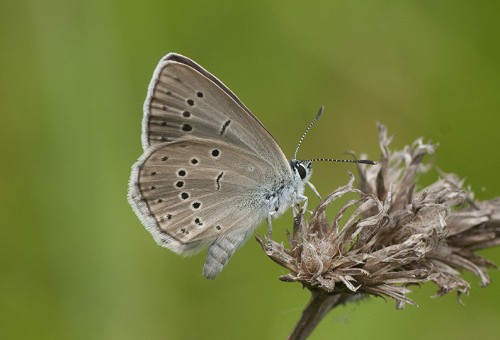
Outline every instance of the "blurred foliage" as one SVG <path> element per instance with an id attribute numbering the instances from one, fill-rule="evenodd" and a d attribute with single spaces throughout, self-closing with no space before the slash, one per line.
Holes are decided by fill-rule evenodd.
<path id="1" fill-rule="evenodd" d="M 320 106 L 325 105 L 325 115 L 309 134 L 299 154 L 300 158 L 341 157 L 344 150 L 354 150 L 378 158 L 376 121 L 382 121 L 396 137 L 394 146 L 403 146 L 421 135 L 440 144 L 434 161 L 442 169 L 465 177 L 479 199 L 500 196 L 498 144 L 500 71 L 499 20 L 500 3 L 489 1 L 253 1 L 249 2 L 211 1 L 186 1 L 6 0 L 0 5 L 1 73 L 0 169 L 2 232 L 0 247 L 0 337 L 8 339 L 283 339 L 291 330 L 309 297 L 298 285 L 283 284 L 276 279 L 282 272 L 267 259 L 253 239 L 238 252 L 215 282 L 201 278 L 203 255 L 185 259 L 155 245 L 125 201 L 130 166 L 140 154 L 140 124 L 146 89 L 157 61 L 167 52 L 176 51 L 196 60 L 226 83 L 266 125 L 290 156 L 299 137 Z M 392 302 L 375 299 L 334 311 L 313 334 L 312 339 L 349 338 L 421 339 L 469 339 L 481 334 L 481 339 L 496 339 L 500 331 L 498 302 L 500 298 L 499 273 L 492 270 L 492 285 L 480 290 L 477 277 L 470 277 L 473 288 L 463 307 L 452 296 L 432 301 L 433 287 L 427 285 L 411 296 L 421 307 L 396 311 Z M 316 164 L 313 182 L 323 195 L 348 182 L 346 171 L 355 169 L 344 164 Z M 274 223 L 275 235 L 284 239 L 284 229 L 292 225 L 289 213 Z M 482 253 L 500 264 L 499 249 Z"/>

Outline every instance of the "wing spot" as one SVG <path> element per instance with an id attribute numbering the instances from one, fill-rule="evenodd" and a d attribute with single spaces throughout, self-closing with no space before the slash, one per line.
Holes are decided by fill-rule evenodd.
<path id="1" fill-rule="evenodd" d="M 189 99 L 186 101 L 188 105 L 193 106 L 194 106 L 194 100 L 193 99 Z"/>
<path id="2" fill-rule="evenodd" d="M 197 94 L 197 96 L 201 98 L 202 97 L 204 96 L 202 92 L 200 91 L 198 91 Z"/>
<path id="3" fill-rule="evenodd" d="M 167 111 L 170 109 L 165 105 L 162 105 L 162 110 Z"/>
<path id="4" fill-rule="evenodd" d="M 189 198 L 189 194 L 187 192 L 183 192 L 182 194 L 181 192 L 181 197 L 184 201 L 185 200 Z"/>
<path id="5" fill-rule="evenodd" d="M 168 160 L 168 156 L 163 156 L 161 159 L 161 161 L 165 161 Z"/>
<path id="6" fill-rule="evenodd" d="M 168 94 L 169 96 L 172 95 L 171 90 L 170 92 L 169 90 L 165 92 L 167 96 Z"/>
<path id="7" fill-rule="evenodd" d="M 171 220 L 172 218 L 172 214 L 166 214 L 166 218 L 167 220 Z"/>
<path id="8" fill-rule="evenodd" d="M 192 127 L 190 124 L 183 124 L 182 126 L 182 130 L 186 132 L 192 131 L 193 128 Z"/>
<path id="9" fill-rule="evenodd" d="M 166 142 L 167 140 L 168 139 L 164 136 L 161 136 L 160 139 L 162 142 Z"/>
<path id="10" fill-rule="evenodd" d="M 217 149 L 215 149 L 211 151 L 211 155 L 215 158 L 216 158 L 220 155 L 220 151 Z"/>
<path id="11" fill-rule="evenodd" d="M 218 230 L 221 230 L 221 226 L 219 225 L 218 225 L 214 227 Z"/>
<path id="12" fill-rule="evenodd" d="M 182 115 L 184 116 L 182 117 L 189 118 L 191 115 L 192 114 L 188 111 L 184 111 Z"/>
<path id="13" fill-rule="evenodd" d="M 177 174 L 178 174 L 178 176 L 182 177 L 186 176 L 187 172 L 185 170 L 181 169 L 182 170 L 179 170 Z"/>
<path id="14" fill-rule="evenodd" d="M 175 184 L 177 188 L 182 188 L 184 185 L 184 181 L 177 181 L 176 184 Z"/>
<path id="15" fill-rule="evenodd" d="M 231 122 L 231 120 L 227 120 L 223 125 L 221 131 L 220 130 L 220 135 L 224 135 L 223 134 Z"/>
<path id="16" fill-rule="evenodd" d="M 191 164 L 195 165 L 199 163 L 198 159 L 194 158 L 191 159 Z"/>
<path id="17" fill-rule="evenodd" d="M 217 186 L 217 190 L 220 190 L 220 181 L 224 173 L 225 172 L 222 172 L 217 176 L 216 180 Z"/>
<path id="18" fill-rule="evenodd" d="M 167 122 L 166 121 L 162 121 L 161 123 L 161 127 L 162 126 L 166 127 L 167 126 Z"/>
<path id="19" fill-rule="evenodd" d="M 189 231 L 185 228 L 181 228 L 180 230 L 182 233 L 187 235 L 188 233 L 189 235 Z"/>
<path id="20" fill-rule="evenodd" d="M 157 200 L 157 203 L 162 203 L 163 202 L 163 198 L 162 200 L 161 198 Z"/>
<path id="21" fill-rule="evenodd" d="M 199 217 L 196 217 L 194 221 L 195 223 L 196 224 L 200 226 L 204 225 L 203 224 L 203 223 Z"/>
<path id="22" fill-rule="evenodd" d="M 194 209 L 198 209 L 201 205 L 201 203 L 199 202 L 194 202 L 192 205 Z"/>
<path id="23" fill-rule="evenodd" d="M 156 176 L 157 174 L 156 170 L 155 172 L 154 170 L 152 173 L 151 171 L 151 176 Z"/>
<path id="24" fill-rule="evenodd" d="M 152 187 L 149 189 L 154 190 L 156 189 L 156 186 L 150 186 Z"/>

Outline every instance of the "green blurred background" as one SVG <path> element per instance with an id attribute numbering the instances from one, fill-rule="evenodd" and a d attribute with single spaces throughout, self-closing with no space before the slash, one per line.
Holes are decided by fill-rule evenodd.
<path id="1" fill-rule="evenodd" d="M 13 339 L 283 339 L 291 331 L 310 295 L 298 285 L 282 283 L 276 278 L 285 271 L 269 261 L 253 238 L 237 253 L 218 279 L 209 282 L 200 276 L 204 255 L 185 259 L 157 246 L 125 201 L 130 167 L 141 153 L 140 130 L 143 103 L 150 78 L 159 59 L 172 50 L 191 57 L 224 81 L 264 123 L 290 156 L 299 137 L 320 106 L 325 105 L 325 115 L 311 131 L 300 152 L 300 157 L 346 157 L 341 152 L 351 149 L 378 158 L 377 121 L 384 122 L 396 137 L 393 147 L 400 147 L 421 136 L 440 143 L 435 162 L 443 170 L 460 174 L 482 200 L 500 195 L 498 135 L 500 104 L 500 3 L 492 1 L 205 1 L 186 1 L 6 0 L 0 6 L 1 66 L 0 181 L 2 228 L 0 243 L 0 338 Z M 492 285 L 482 290 L 476 277 L 465 275 L 472 285 L 471 295 L 464 298 L 465 306 L 458 304 L 454 294 L 431 300 L 435 287 L 427 285 L 410 295 L 420 306 L 396 311 L 392 300 L 372 299 L 333 311 L 316 330 L 311 339 L 401 339 L 497 339 L 500 329 L 500 272 L 491 270 Z M 323 195 L 347 181 L 346 172 L 355 168 L 344 164 L 316 164 L 313 182 Z M 274 223 L 276 237 L 283 239 L 292 219 L 289 213 Z M 500 264 L 500 249 L 480 252 Z"/>

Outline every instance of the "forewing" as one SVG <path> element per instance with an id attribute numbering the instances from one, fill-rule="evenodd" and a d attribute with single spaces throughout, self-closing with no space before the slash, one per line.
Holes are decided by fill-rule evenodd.
<path id="1" fill-rule="evenodd" d="M 190 136 L 223 141 L 241 149 L 248 150 L 282 166 L 288 162 L 281 149 L 271 135 L 259 121 L 226 86 L 215 77 L 192 60 L 177 54 L 169 54 L 161 60 L 156 69 L 149 87 L 148 94 L 144 107 L 143 132 L 142 141 L 144 149 L 156 144 L 175 141 Z"/>

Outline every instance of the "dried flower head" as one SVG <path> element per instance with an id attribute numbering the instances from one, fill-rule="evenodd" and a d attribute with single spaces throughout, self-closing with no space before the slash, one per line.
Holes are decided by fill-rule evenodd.
<path id="1" fill-rule="evenodd" d="M 348 184 L 335 190 L 312 212 L 312 217 L 308 218 L 300 212 L 296 216 L 293 231 L 289 238 L 289 247 L 261 237 L 257 238 L 267 255 L 277 263 L 289 270 L 288 274 L 281 276 L 281 280 L 288 282 L 300 282 L 314 294 L 309 308 L 313 307 L 315 298 L 321 297 L 324 304 L 326 297 L 334 297 L 324 313 L 338 304 L 357 299 L 364 295 L 387 296 L 396 300 L 398 309 L 407 304 L 416 304 L 406 295 L 411 292 L 409 285 L 432 281 L 438 286 L 437 297 L 456 290 L 458 296 L 469 291 L 471 285 L 459 275 L 462 270 L 471 272 L 479 277 L 482 285 L 486 286 L 490 281 L 486 268 L 496 268 L 493 263 L 478 255 L 473 251 L 500 245 L 500 199 L 480 202 L 474 200 L 473 193 L 463 188 L 463 182 L 452 174 L 441 174 L 440 180 L 418 191 L 416 182 L 418 175 L 429 170 L 432 166 L 422 162 L 425 156 L 434 153 L 436 146 L 419 140 L 399 151 L 391 152 L 388 147 L 392 139 L 387 136 L 386 128 L 379 124 L 381 156 L 379 164 L 374 166 L 359 165 L 359 188 L 354 188 L 353 174 Z M 324 211 L 333 201 L 356 195 L 338 211 L 330 223 Z"/>

